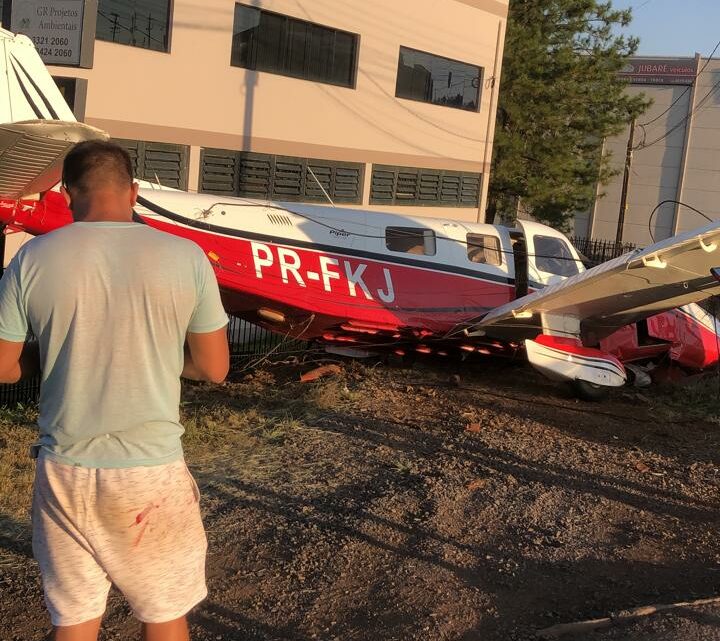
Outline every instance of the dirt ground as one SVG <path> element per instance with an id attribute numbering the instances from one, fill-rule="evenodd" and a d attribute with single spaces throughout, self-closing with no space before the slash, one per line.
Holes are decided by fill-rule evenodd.
<path id="1" fill-rule="evenodd" d="M 199 483 L 210 546 L 208 561 L 209 597 L 191 616 L 195 640 L 392 640 L 515 641 L 535 639 L 537 631 L 555 624 L 594 618 L 643 605 L 686 601 L 720 595 L 719 487 L 720 481 L 720 409 L 714 381 L 690 388 L 617 391 L 605 404 L 584 404 L 521 365 L 491 361 L 473 366 L 427 364 L 410 369 L 344 363 L 341 376 L 306 384 L 297 383 L 298 367 L 267 367 L 224 386 L 189 387 L 184 391 L 187 459 Z M 49 629 L 30 545 L 27 513 L 31 469 L 20 453 L 32 437 L 32 408 L 0 416 L 0 640 L 41 640 Z M 570 640 L 686 641 L 720 639 L 720 606 L 679 610 L 601 632 L 564 637 Z M 120 595 L 111 595 L 102 639 L 134 639 L 138 629 Z M 460 373 L 460 387 L 450 379 Z"/>

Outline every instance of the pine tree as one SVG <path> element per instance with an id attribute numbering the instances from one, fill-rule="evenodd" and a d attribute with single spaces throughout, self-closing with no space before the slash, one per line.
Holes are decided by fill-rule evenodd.
<path id="1" fill-rule="evenodd" d="M 595 0 L 511 0 L 497 116 L 497 124 L 486 220 L 491 223 L 497 214 L 513 218 L 518 202 L 538 220 L 564 230 L 573 213 L 590 207 L 595 197 L 598 180 L 605 185 L 614 174 L 603 151 L 603 139 L 621 132 L 624 126 L 651 104 L 642 96 L 630 96 L 625 92 L 626 84 L 617 74 L 635 50 L 639 41 L 614 33 L 614 27 L 629 25 L 632 11 L 613 10 L 612 3 Z"/>

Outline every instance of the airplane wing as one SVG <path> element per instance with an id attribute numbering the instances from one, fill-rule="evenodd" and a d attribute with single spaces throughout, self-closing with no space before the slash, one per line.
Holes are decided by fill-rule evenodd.
<path id="1" fill-rule="evenodd" d="M 710 273 L 711 268 L 720 267 L 720 223 L 716 222 L 657 243 L 643 250 L 636 250 L 495 309 L 479 320 L 465 325 L 466 332 L 518 338 L 532 338 L 549 329 L 556 333 L 582 337 L 593 342 L 609 335 L 621 327 L 659 313 L 720 294 L 720 283 Z"/>
<path id="2" fill-rule="evenodd" d="M 16 199 L 48 190 L 60 181 L 63 161 L 66 154 L 76 143 L 93 139 L 107 139 L 108 135 L 100 130 L 82 123 L 47 120 L 35 120 L 0 125 L 0 198 Z"/>

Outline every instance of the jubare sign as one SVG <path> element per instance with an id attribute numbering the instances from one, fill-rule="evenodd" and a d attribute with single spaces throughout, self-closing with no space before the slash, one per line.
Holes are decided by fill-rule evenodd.
<path id="1" fill-rule="evenodd" d="M 697 61 L 693 58 L 683 59 L 631 58 L 625 67 L 620 71 L 620 75 L 628 79 L 631 84 L 676 85 L 691 85 L 697 75 Z"/>
<path id="2" fill-rule="evenodd" d="M 31 38 L 39 54 L 45 63 L 72 66 L 80 66 L 83 29 L 84 0 L 15 0 L 12 5 L 11 20 L 11 30 L 26 35 Z"/>

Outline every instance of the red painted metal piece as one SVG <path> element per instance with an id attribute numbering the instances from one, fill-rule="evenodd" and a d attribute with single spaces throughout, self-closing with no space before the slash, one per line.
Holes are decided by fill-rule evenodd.
<path id="1" fill-rule="evenodd" d="M 705 369 L 718 362 L 718 337 L 713 330 L 714 320 L 712 316 L 704 314 L 700 308 L 692 306 L 698 313 L 697 318 L 684 309 L 677 309 L 653 316 L 646 320 L 647 334 L 647 343 L 641 344 L 638 334 L 638 325 L 625 326 L 599 343 L 601 350 L 615 354 L 624 362 L 642 361 L 667 355 L 674 362 L 684 367 L 695 370 Z"/>

